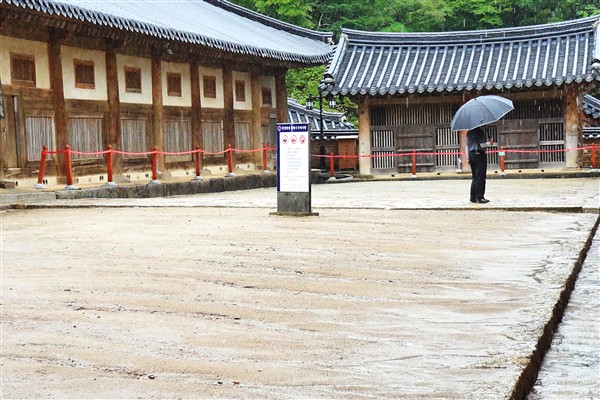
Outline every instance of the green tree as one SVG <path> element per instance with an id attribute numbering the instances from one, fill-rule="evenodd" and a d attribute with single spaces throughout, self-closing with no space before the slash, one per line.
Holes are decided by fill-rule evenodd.
<path id="1" fill-rule="evenodd" d="M 313 23 L 310 16 L 311 12 L 311 7 L 306 0 L 238 0 L 232 2 L 265 15 L 299 26 L 307 28 L 313 28 Z"/>
<path id="2" fill-rule="evenodd" d="M 447 20 L 451 13 L 452 9 L 448 3 L 448 0 L 395 0 L 388 5 L 388 11 L 393 18 L 393 22 L 381 30 L 388 32 L 422 32 L 443 31 Z"/>

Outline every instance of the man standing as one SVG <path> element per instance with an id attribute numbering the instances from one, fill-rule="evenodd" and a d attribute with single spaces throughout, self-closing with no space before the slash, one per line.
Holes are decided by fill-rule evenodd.
<path id="1" fill-rule="evenodd" d="M 484 132 L 481 127 L 478 127 L 468 132 L 467 137 L 467 149 L 468 161 L 470 165 L 472 173 L 472 179 L 470 191 L 470 201 L 474 203 L 487 203 L 490 201 L 484 197 L 486 184 L 487 160 L 485 149 L 493 144 L 493 139 L 486 140 Z"/>

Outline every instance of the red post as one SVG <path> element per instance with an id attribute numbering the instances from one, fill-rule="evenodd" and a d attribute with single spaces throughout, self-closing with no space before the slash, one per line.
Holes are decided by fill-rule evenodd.
<path id="1" fill-rule="evenodd" d="M 152 179 L 153 181 L 157 181 L 157 176 L 158 170 L 157 172 L 158 161 L 157 159 L 158 155 L 157 146 L 154 146 L 153 148 L 152 163 Z"/>
<path id="2" fill-rule="evenodd" d="M 503 147 L 500 147 L 499 158 L 500 169 L 501 173 L 504 173 L 505 171 L 505 152 Z"/>
<path id="3" fill-rule="evenodd" d="M 267 159 L 267 144 L 265 143 L 263 143 L 262 154 L 262 161 L 263 169 L 264 171 L 268 170 Z"/>
<path id="4" fill-rule="evenodd" d="M 416 150 L 413 150 L 412 155 L 412 175 L 415 176 L 416 176 L 416 159 L 417 155 Z"/>
<path id="5" fill-rule="evenodd" d="M 334 167 L 334 159 L 332 151 L 330 154 L 330 177 L 334 177 L 335 176 Z"/>
<path id="6" fill-rule="evenodd" d="M 68 144 L 66 145 L 65 146 L 65 163 L 67 182 L 67 187 L 72 187 L 73 185 L 72 167 L 70 146 Z"/>
<path id="7" fill-rule="evenodd" d="M 595 144 L 592 144 L 592 151 L 591 156 L 592 168 L 595 169 L 597 168 L 596 152 L 596 148 Z"/>
<path id="8" fill-rule="evenodd" d="M 198 145 L 196 145 L 195 162 L 196 177 L 201 175 L 201 161 L 200 146 Z"/>
<path id="9" fill-rule="evenodd" d="M 41 154 L 40 165 L 38 175 L 38 180 L 36 185 L 33 186 L 36 188 L 42 188 L 46 186 L 43 184 L 43 180 L 45 173 L 45 168 L 47 153 L 47 145 L 44 145 Z"/>
<path id="10" fill-rule="evenodd" d="M 113 152 L 112 145 L 108 144 L 107 163 L 107 184 L 112 184 L 113 182 Z"/>
<path id="11" fill-rule="evenodd" d="M 227 149 L 228 155 L 227 162 L 228 168 L 228 172 L 230 175 L 233 171 L 233 159 L 232 155 L 233 151 L 232 150 L 231 145 L 228 145 L 228 151 Z"/>

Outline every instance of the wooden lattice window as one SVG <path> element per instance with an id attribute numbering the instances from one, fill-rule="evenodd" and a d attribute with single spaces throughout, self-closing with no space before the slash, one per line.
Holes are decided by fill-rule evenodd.
<path id="1" fill-rule="evenodd" d="M 245 150 L 250 150 L 251 146 L 250 123 L 246 122 L 235 122 L 235 148 Z"/>
<path id="2" fill-rule="evenodd" d="M 272 106 L 273 102 L 272 101 L 272 93 L 271 88 L 265 87 L 263 87 L 262 90 L 262 105 L 265 106 Z"/>
<path id="3" fill-rule="evenodd" d="M 102 151 L 103 136 L 102 129 L 102 118 L 96 117 L 70 117 L 68 123 L 68 127 L 69 143 L 72 150 L 91 153 Z M 88 159 L 101 158 L 101 154 L 73 154 L 72 159 Z"/>
<path id="4" fill-rule="evenodd" d="M 245 90 L 245 81 L 241 80 L 236 80 L 235 83 L 235 93 L 236 101 L 242 102 L 246 101 Z"/>
<path id="5" fill-rule="evenodd" d="M 52 116 L 25 116 L 25 127 L 27 142 L 27 161 L 39 161 L 41 158 L 41 152 L 44 145 L 47 145 L 49 150 L 55 150 L 54 126 Z"/>
<path id="6" fill-rule="evenodd" d="M 11 78 L 12 82 L 28 86 L 35 86 L 36 82 L 35 61 L 34 57 L 30 55 L 15 54 L 11 54 Z"/>
<path id="7" fill-rule="evenodd" d="M 147 120 L 139 118 L 122 118 L 121 123 L 122 146 L 124 152 L 139 153 L 148 151 L 147 140 Z M 129 154 L 125 154 L 124 158 L 139 158 L 144 156 Z"/>
<path id="8" fill-rule="evenodd" d="M 76 88 L 91 89 L 95 89 L 95 80 L 94 61 L 74 60 L 75 84 Z"/>
<path id="9" fill-rule="evenodd" d="M 192 150 L 192 140 L 190 126 L 190 121 L 186 120 L 167 120 L 164 124 L 164 130 L 165 144 L 167 152 L 184 152 Z M 167 155 L 169 161 L 187 161 L 191 159 L 190 153 L 185 155 Z"/>
<path id="10" fill-rule="evenodd" d="M 181 74 L 177 73 L 167 73 L 167 95 L 172 96 L 181 97 L 182 93 Z"/>
<path id="11" fill-rule="evenodd" d="M 202 121 L 202 130 L 203 150 L 214 153 L 223 151 L 224 149 L 223 126 L 222 121 Z"/>
<path id="12" fill-rule="evenodd" d="M 141 76 L 141 68 L 130 67 L 124 66 L 125 80 L 125 88 L 126 92 L 133 93 L 142 93 Z"/>
<path id="13" fill-rule="evenodd" d="M 207 98 L 216 98 L 217 96 L 216 81 L 216 77 L 214 76 L 203 76 L 203 89 L 204 97 Z"/>

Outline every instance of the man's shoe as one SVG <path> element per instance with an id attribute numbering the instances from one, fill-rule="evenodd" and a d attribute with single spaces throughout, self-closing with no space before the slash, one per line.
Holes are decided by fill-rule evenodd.
<path id="1" fill-rule="evenodd" d="M 488 201 L 490 200 L 483 198 L 479 198 L 481 199 L 477 199 L 476 202 L 481 204 L 486 203 L 490 202 Z"/>
<path id="2" fill-rule="evenodd" d="M 477 202 L 475 198 L 470 198 L 470 202 L 472 203 L 476 203 Z"/>

